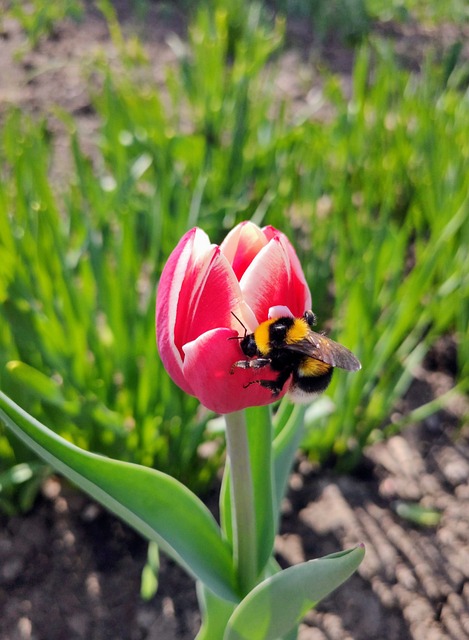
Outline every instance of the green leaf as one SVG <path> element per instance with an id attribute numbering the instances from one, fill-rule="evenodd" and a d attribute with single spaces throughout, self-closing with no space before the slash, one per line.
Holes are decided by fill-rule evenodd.
<path id="1" fill-rule="evenodd" d="M 195 640 L 217 640 L 222 638 L 228 621 L 231 616 L 236 605 L 232 602 L 219 598 L 212 592 L 199 582 L 197 584 L 197 595 L 202 618 L 202 624 L 198 634 Z"/>
<path id="2" fill-rule="evenodd" d="M 304 416 L 306 409 L 303 405 L 295 405 L 292 411 L 287 414 L 283 409 L 276 423 L 276 430 L 278 433 L 274 440 L 273 446 L 274 454 L 274 472 L 275 486 L 276 512 L 278 512 L 286 490 L 289 474 L 290 474 L 296 451 L 298 450 L 303 433 Z M 283 399 L 282 405 L 288 402 L 291 406 L 289 399 Z"/>
<path id="3" fill-rule="evenodd" d="M 236 601 L 235 579 L 230 549 L 221 536 L 220 529 L 204 504 L 182 484 L 166 474 L 140 466 L 110 459 L 84 451 L 66 441 L 33 418 L 0 392 L 0 419 L 6 427 L 53 467 L 146 537 L 157 542 L 161 548 L 193 575 L 222 597 Z"/>
<path id="4" fill-rule="evenodd" d="M 150 541 L 148 547 L 146 563 L 142 571 L 140 594 L 143 600 L 148 601 L 156 595 L 158 588 L 158 580 L 160 565 L 159 550 L 157 543 L 153 541 Z"/>
<path id="5" fill-rule="evenodd" d="M 46 465 L 41 461 L 32 461 L 17 464 L 0 473 L 0 510 L 11 516 L 19 512 L 25 512 L 31 509 L 37 494 L 44 479 L 51 471 L 50 467 Z"/>
<path id="6" fill-rule="evenodd" d="M 364 546 L 358 546 L 352 549 L 293 566 L 267 579 L 250 592 L 237 607 L 229 621 L 223 640 L 276 640 L 288 634 L 300 621 L 310 608 L 349 578 L 359 565 L 364 556 Z"/>
<path id="7" fill-rule="evenodd" d="M 392 506 L 398 515 L 402 518 L 420 526 L 425 527 L 434 527 L 438 525 L 441 519 L 442 515 L 439 510 L 425 507 L 416 503 L 397 501 Z"/>
<path id="8" fill-rule="evenodd" d="M 6 366 L 7 372 L 14 381 L 20 384 L 24 387 L 33 395 L 52 404 L 60 406 L 65 402 L 60 386 L 57 382 L 33 367 L 20 361 L 9 361 Z"/>

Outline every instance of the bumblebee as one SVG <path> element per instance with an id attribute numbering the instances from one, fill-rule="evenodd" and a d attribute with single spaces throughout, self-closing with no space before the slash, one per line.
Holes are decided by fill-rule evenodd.
<path id="1" fill-rule="evenodd" d="M 358 371 L 361 367 L 359 360 L 345 347 L 323 335 L 314 331 L 313 327 L 316 323 L 316 315 L 311 311 L 306 311 L 301 318 L 287 317 L 272 318 L 260 324 L 253 333 L 248 335 L 245 326 L 245 335 L 239 338 L 241 350 L 248 359 L 236 361 L 232 366 L 231 373 L 237 368 L 244 369 L 260 369 L 268 367 L 279 375 L 273 380 L 259 378 L 244 385 L 245 389 L 252 384 L 258 384 L 270 390 L 274 398 L 280 394 L 287 381 L 291 378 L 289 393 L 294 401 L 305 402 L 311 400 L 313 395 L 321 393 L 328 387 L 335 367 L 350 371 Z"/>

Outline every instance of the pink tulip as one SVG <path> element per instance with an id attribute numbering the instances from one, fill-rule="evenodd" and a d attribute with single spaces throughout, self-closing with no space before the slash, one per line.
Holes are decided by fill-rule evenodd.
<path id="1" fill-rule="evenodd" d="M 233 362 L 246 359 L 235 336 L 243 336 L 245 331 L 233 314 L 242 322 L 248 333 L 252 333 L 257 326 L 277 312 L 273 307 L 284 306 L 282 315 L 300 316 L 311 307 L 311 296 L 298 257 L 286 236 L 271 226 L 261 228 L 250 222 L 242 222 L 230 232 L 220 246 L 210 243 L 208 236 L 200 228 L 194 228 L 185 234 L 168 259 L 159 282 L 156 311 L 157 341 L 160 355 L 164 365 L 174 382 L 189 394 L 196 396 L 203 405 L 218 413 L 229 413 L 251 406 L 264 405 L 274 401 L 271 391 L 257 384 L 245 385 L 259 378 L 259 371 L 237 368 L 230 374 Z M 277 375 L 267 367 L 262 369 L 262 379 L 273 379 Z M 280 397 L 288 390 L 287 383 Z"/>

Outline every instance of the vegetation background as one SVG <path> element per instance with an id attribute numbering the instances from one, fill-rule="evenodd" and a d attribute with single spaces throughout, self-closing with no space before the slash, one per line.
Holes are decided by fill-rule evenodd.
<path id="1" fill-rule="evenodd" d="M 246 218 L 283 229 L 298 249 L 322 328 L 357 353 L 364 367 L 356 376 L 337 375 L 328 395 L 313 405 L 277 548 L 285 562 L 317 556 L 363 539 L 369 553 L 353 588 L 348 584 L 307 619 L 303 638 L 469 638 L 467 575 L 468 496 L 469 228 L 468 204 L 469 104 L 468 8 L 465 2 L 350 0 L 306 2 L 123 2 L 63 0 L 48 4 L 35 0 L 6 2 L 1 15 L 0 68 L 0 387 L 33 415 L 79 446 L 167 471 L 209 498 L 223 457 L 223 434 L 216 419 L 172 385 L 157 358 L 154 337 L 154 292 L 164 262 L 184 231 L 199 224 L 218 242 L 235 223 Z M 163 561 L 158 594 L 148 605 L 137 598 L 142 569 L 144 596 L 153 596 L 156 564 L 140 540 L 52 476 L 49 469 L 0 429 L 0 506 L 2 510 L 0 597 L 2 637 L 160 638 L 192 638 L 198 622 L 190 583 Z M 48 608 L 68 581 L 62 602 Z"/>

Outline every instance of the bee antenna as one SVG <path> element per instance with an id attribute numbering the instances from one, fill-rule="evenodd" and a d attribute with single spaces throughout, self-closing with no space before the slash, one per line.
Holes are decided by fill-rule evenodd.
<path id="1" fill-rule="evenodd" d="M 244 329 L 244 337 L 246 337 L 247 333 L 247 329 L 245 325 L 243 323 L 236 315 L 232 310 L 231 313 L 234 317 Z M 239 339 L 239 340 L 243 339 L 238 336 L 231 339 Z"/>

